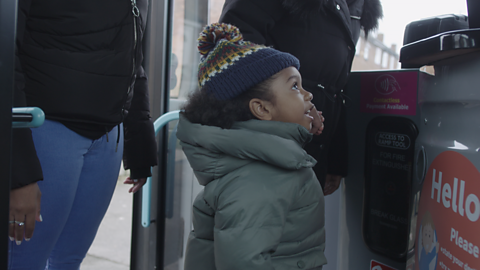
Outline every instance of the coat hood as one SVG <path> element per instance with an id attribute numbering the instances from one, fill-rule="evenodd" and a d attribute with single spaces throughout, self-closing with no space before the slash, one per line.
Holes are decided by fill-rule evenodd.
<path id="1" fill-rule="evenodd" d="M 303 145 L 311 140 L 312 136 L 304 127 L 295 124 L 272 121 L 249 120 L 249 121 L 235 123 L 231 129 L 224 129 L 217 127 L 190 123 L 184 116 L 180 115 L 177 134 L 186 156 L 200 184 L 204 185 L 252 162 L 260 161 L 288 170 L 295 170 L 312 167 L 316 164 L 316 160 L 311 157 L 302 149 Z"/>
<path id="2" fill-rule="evenodd" d="M 366 35 L 372 30 L 376 29 L 378 26 L 379 19 L 383 18 L 383 9 L 381 4 L 379 0 L 347 0 L 350 12 L 352 17 L 360 18 L 360 24 L 364 31 Z"/>

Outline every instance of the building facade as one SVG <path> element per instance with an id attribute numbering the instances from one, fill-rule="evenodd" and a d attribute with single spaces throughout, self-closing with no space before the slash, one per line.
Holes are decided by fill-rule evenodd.
<path id="1" fill-rule="evenodd" d="M 392 44 L 391 47 L 387 47 L 383 42 L 384 35 L 380 33 L 375 37 L 371 34 L 366 38 L 364 31 L 362 31 L 359 39 L 356 45 L 356 54 L 353 62 L 352 69 L 356 71 L 365 70 L 400 69 L 399 56 L 396 50 L 396 44 Z"/>

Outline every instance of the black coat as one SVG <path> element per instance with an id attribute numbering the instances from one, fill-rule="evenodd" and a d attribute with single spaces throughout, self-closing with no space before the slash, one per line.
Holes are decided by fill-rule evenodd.
<path id="1" fill-rule="evenodd" d="M 157 164 L 155 136 L 149 110 L 147 79 L 142 66 L 143 55 L 141 43 L 146 25 L 146 17 L 148 9 L 148 0 L 136 0 L 140 16 L 135 17 L 132 12 L 132 4 L 131 0 L 73 1 L 51 0 L 19 0 L 19 7 L 17 33 L 17 50 L 16 83 L 14 106 L 39 106 L 45 113 L 47 119 L 58 121 L 70 129 L 87 138 L 96 139 L 123 122 L 125 133 L 124 164 L 127 169 L 131 169 L 131 177 L 137 178 L 150 176 L 150 168 Z M 13 159 L 12 188 L 17 188 L 42 179 L 42 175 L 29 129 L 15 129 L 13 138 Z"/>
<path id="2" fill-rule="evenodd" d="M 374 16 L 374 23 L 381 15 L 381 7 L 378 0 L 348 0 L 328 0 L 226 0 L 220 19 L 221 22 L 232 24 L 239 28 L 245 40 L 273 47 L 278 50 L 291 53 L 300 60 L 300 70 L 304 88 L 312 93 L 314 97 L 313 102 L 318 110 L 323 112 L 325 118 L 323 134 L 315 137 L 305 148 L 318 162 L 314 169 L 323 187 L 326 173 L 345 176 L 347 172 L 347 146 L 345 121 L 341 121 L 344 96 L 342 90 L 347 81 L 355 52 L 355 45 L 359 35 L 361 20 L 351 19 L 349 4 L 352 8 L 353 17 L 361 17 L 363 13 L 368 14 L 360 8 L 367 2 L 374 2 L 373 6 L 379 9 L 380 13 Z M 370 30 L 373 26 L 368 26 L 365 30 Z"/>

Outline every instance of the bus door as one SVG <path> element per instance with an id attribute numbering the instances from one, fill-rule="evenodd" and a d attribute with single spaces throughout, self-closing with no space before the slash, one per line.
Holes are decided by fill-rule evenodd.
<path id="1" fill-rule="evenodd" d="M 145 193 L 134 194 L 134 203 L 130 269 L 157 269 L 182 270 L 184 259 L 186 243 L 188 235 L 192 228 L 191 221 L 191 211 L 194 198 L 202 188 L 198 183 L 175 137 L 175 128 L 178 121 L 173 120 L 158 132 L 157 138 L 159 158 L 159 166 L 154 168 L 152 179 L 148 214 L 149 218 L 145 220 L 145 208 L 141 209 L 146 197 Z M 184 103 L 189 93 L 197 88 L 197 70 L 200 57 L 197 48 L 197 38 L 202 29 L 209 21 L 209 0 L 165 0 L 150 2 L 146 41 L 143 45 L 145 54 L 144 66 L 149 80 L 150 107 L 153 120 L 169 112 L 179 110 Z M 217 8 L 217 20 L 224 1 Z"/>

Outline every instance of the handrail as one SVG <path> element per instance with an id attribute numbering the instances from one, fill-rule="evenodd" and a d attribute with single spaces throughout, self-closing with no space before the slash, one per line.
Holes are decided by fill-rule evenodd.
<path id="1" fill-rule="evenodd" d="M 151 221 L 150 217 L 151 201 L 151 190 L 152 182 L 151 177 L 148 177 L 146 184 L 142 187 L 142 226 L 146 228 L 150 225 Z M 155 136 L 157 136 L 158 132 L 167 124 L 171 121 L 179 119 L 179 110 L 174 111 L 170 112 L 164 114 L 155 121 L 154 124 Z"/>
<path id="2" fill-rule="evenodd" d="M 12 128 L 33 128 L 41 126 L 44 123 L 45 117 L 44 111 L 37 107 L 17 107 L 12 109 Z"/>

